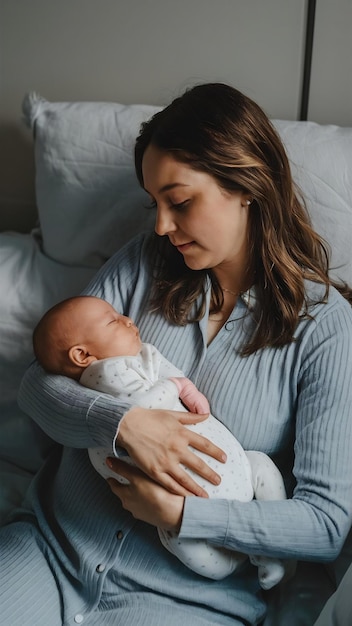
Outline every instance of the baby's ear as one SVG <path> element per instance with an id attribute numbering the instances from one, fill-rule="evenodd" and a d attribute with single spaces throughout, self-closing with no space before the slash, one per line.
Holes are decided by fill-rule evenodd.
<path id="1" fill-rule="evenodd" d="M 68 352 L 69 360 L 75 365 L 81 368 L 85 368 L 92 362 L 97 360 L 97 358 L 89 353 L 86 346 L 82 345 L 75 345 L 70 348 Z"/>

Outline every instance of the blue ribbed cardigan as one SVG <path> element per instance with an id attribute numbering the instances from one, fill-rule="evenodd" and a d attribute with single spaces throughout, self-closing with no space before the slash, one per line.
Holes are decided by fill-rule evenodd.
<path id="1" fill-rule="evenodd" d="M 268 348 L 243 358 L 238 352 L 253 329 L 254 290 L 238 300 L 228 322 L 208 346 L 206 340 L 207 317 L 184 327 L 173 326 L 148 308 L 152 279 L 149 267 L 147 237 L 143 235 L 136 238 L 109 260 L 93 280 L 85 292 L 105 299 L 139 326 L 142 340 L 153 344 L 191 379 L 208 398 L 213 412 L 237 437 L 245 449 L 261 450 L 273 458 L 284 475 L 290 497 L 287 501 L 241 502 L 187 497 L 180 534 L 182 538 L 208 539 L 218 545 L 247 553 L 306 560 L 327 561 L 337 556 L 351 524 L 352 503 L 352 309 L 333 287 L 327 302 L 310 306 L 310 317 L 299 322 L 293 343 L 279 349 Z M 90 466 L 86 449 L 95 446 L 111 446 L 119 421 L 130 407 L 113 397 L 102 395 L 66 378 L 48 375 L 35 362 L 28 371 L 20 389 L 19 404 L 47 434 L 64 446 L 63 452 L 54 454 L 35 481 L 27 498 L 26 511 L 33 511 L 46 542 L 54 548 L 56 575 L 64 597 L 65 623 L 71 623 L 74 614 L 86 615 L 97 609 L 116 612 L 116 623 L 158 624 L 167 610 L 166 624 L 182 624 L 187 615 L 193 624 L 213 624 L 256 623 L 262 618 L 264 609 L 254 568 L 247 564 L 241 573 L 220 581 L 210 581 L 189 571 L 161 546 L 154 528 L 133 519 Z M 321 298 L 323 286 L 307 282 L 307 292 L 312 301 Z"/>

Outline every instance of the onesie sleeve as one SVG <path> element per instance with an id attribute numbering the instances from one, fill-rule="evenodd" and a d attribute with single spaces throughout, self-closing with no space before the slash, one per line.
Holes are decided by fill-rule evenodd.
<path id="1" fill-rule="evenodd" d="M 145 408 L 166 409 L 173 409 L 178 401 L 178 389 L 175 383 L 169 379 L 157 378 L 158 366 L 153 373 L 150 367 L 143 367 L 152 347 L 148 344 L 144 344 L 142 356 L 113 357 L 93 362 L 82 374 L 80 383 L 92 389 L 99 390 L 103 393 L 107 393 L 117 397 L 125 404 L 137 405 Z"/>

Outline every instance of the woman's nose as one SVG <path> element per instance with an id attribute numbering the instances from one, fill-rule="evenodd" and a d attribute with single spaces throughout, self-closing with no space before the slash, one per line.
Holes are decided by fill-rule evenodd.
<path id="1" fill-rule="evenodd" d="M 158 208 L 157 211 L 155 223 L 155 231 L 159 236 L 163 236 L 168 234 L 176 229 L 176 225 L 175 224 L 171 213 L 168 209 L 164 208 Z"/>

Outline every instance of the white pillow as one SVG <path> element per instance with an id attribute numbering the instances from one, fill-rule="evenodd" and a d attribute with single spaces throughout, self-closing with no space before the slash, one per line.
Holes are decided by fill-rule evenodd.
<path id="1" fill-rule="evenodd" d="M 18 387 L 26 369 L 33 358 L 32 333 L 35 325 L 47 309 L 59 300 L 80 293 L 95 273 L 95 269 L 61 265 L 45 256 L 42 252 L 34 235 L 10 233 L 0 233 L 0 280 L 2 295 L 0 302 L 0 379 L 1 383 L 0 406 L 0 522 L 14 505 L 19 503 L 33 472 L 37 471 L 45 456 L 48 444 L 48 440 L 29 417 L 22 412 L 17 404 Z"/>
<path id="2" fill-rule="evenodd" d="M 134 172 L 133 155 L 134 143 L 142 122 L 152 116 L 160 107 L 145 105 L 124 105 L 117 103 L 74 102 L 70 103 L 57 102 L 51 103 L 34 93 L 25 95 L 23 109 L 26 123 L 33 128 L 35 140 L 36 196 L 44 252 L 52 259 L 70 265 L 81 265 L 98 268 L 113 252 L 134 235 L 142 230 L 153 228 L 154 218 L 153 212 L 145 208 L 149 203 L 147 195 L 140 187 Z"/>
<path id="3" fill-rule="evenodd" d="M 275 120 L 274 123 L 285 145 L 291 164 L 293 177 L 303 192 L 306 200 L 308 209 L 315 229 L 329 244 L 331 251 L 331 275 L 352 285 L 352 128 L 329 125 L 320 125 L 313 122 L 300 122 Z"/>

